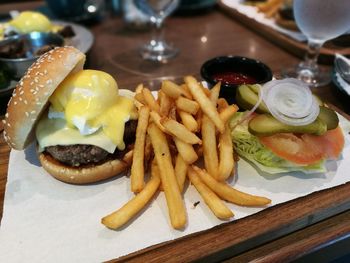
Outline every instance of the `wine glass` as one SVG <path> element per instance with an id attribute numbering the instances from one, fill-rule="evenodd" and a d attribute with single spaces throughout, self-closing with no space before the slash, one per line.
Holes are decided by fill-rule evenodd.
<path id="1" fill-rule="evenodd" d="M 134 2 L 139 9 L 150 16 L 150 21 L 153 27 L 153 31 L 151 40 L 147 43 L 141 47 L 140 52 L 141 56 L 145 59 L 154 61 L 165 62 L 177 55 L 179 51 L 177 48 L 170 44 L 165 42 L 163 35 L 162 26 L 165 19 L 167 17 L 178 7 L 180 0 L 134 0 Z"/>
<path id="2" fill-rule="evenodd" d="M 350 29 L 350 0 L 294 0 L 293 5 L 293 9 L 295 20 L 299 28 L 307 38 L 308 48 L 304 60 L 295 67 L 286 70 L 281 73 L 285 77 L 292 77 L 300 79 L 312 87 L 316 87 L 325 85 L 329 83 L 331 79 L 330 71 L 317 65 L 317 59 L 321 48 L 325 41 L 332 39 L 344 33 Z"/>

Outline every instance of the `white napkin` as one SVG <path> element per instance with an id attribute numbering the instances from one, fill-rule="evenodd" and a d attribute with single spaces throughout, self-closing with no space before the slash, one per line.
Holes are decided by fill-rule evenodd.
<path id="1" fill-rule="evenodd" d="M 35 155 L 34 147 L 30 146 L 26 151 L 11 151 L 4 204 L 4 211 L 0 229 L 0 262 L 99 262 L 119 257 L 155 244 L 174 239 L 196 232 L 208 229 L 225 222 L 219 220 L 211 213 L 193 186 L 187 187 L 184 197 L 188 218 L 188 224 L 184 230 L 180 231 L 172 229 L 169 223 L 165 198 L 163 193 L 159 193 L 147 208 L 129 224 L 121 230 L 115 231 L 105 228 L 100 222 L 101 218 L 120 207 L 131 198 L 129 176 L 120 176 L 109 181 L 86 186 L 76 186 L 63 183 L 49 176 L 39 165 Z M 231 182 L 237 189 L 254 194 L 269 197 L 272 201 L 272 206 L 290 200 L 324 189 L 333 187 L 350 181 L 350 135 L 350 123 L 341 117 L 341 123 L 346 135 L 346 145 L 341 159 L 337 161 L 331 161 L 327 163 L 328 172 L 324 174 L 305 175 L 300 173 L 293 173 L 286 175 L 259 175 L 251 165 L 243 160 L 238 162 L 238 177 L 236 182 Z M 228 204 L 235 214 L 233 221 L 261 211 L 264 208 L 249 208 Z M 197 201 L 201 201 L 195 208 L 194 205 Z"/>

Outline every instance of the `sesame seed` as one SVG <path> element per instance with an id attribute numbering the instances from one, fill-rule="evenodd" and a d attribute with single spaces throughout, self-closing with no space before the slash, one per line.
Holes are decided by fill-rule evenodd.
<path id="1" fill-rule="evenodd" d="M 28 118 L 29 114 L 28 111 L 27 113 L 26 111 L 25 114 Z"/>
<path id="2" fill-rule="evenodd" d="M 11 127 L 10 123 L 7 123 L 7 126 L 10 127 Z"/>
<path id="3" fill-rule="evenodd" d="M 24 104 L 28 105 L 26 104 L 28 104 L 26 99 L 25 101 L 24 99 Z"/>
<path id="4" fill-rule="evenodd" d="M 8 118 L 9 117 L 9 113 L 8 112 L 5 114 L 5 118 Z"/>
<path id="5" fill-rule="evenodd" d="M 35 111 L 31 111 L 31 114 L 35 114 L 37 112 Z"/>
<path id="6" fill-rule="evenodd" d="M 6 120 L 4 118 L 2 121 L 3 124 L 6 124 Z"/>

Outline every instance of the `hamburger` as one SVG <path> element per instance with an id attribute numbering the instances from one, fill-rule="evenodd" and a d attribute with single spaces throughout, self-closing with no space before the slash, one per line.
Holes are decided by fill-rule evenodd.
<path id="1" fill-rule="evenodd" d="M 64 182 L 76 184 L 92 183 L 118 175 L 129 167 L 132 159 L 131 151 L 137 125 L 136 121 L 137 115 L 131 91 L 119 90 L 116 82 L 112 76 L 104 72 L 95 70 L 83 70 L 85 55 L 73 47 L 58 47 L 42 55 L 29 69 L 17 85 L 9 102 L 4 121 L 4 138 L 13 149 L 24 150 L 32 141 L 36 141 L 38 158 L 43 168 L 51 175 Z"/>

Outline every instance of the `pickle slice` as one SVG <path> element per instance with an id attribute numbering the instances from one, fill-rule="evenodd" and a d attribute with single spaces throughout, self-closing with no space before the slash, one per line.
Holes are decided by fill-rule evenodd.
<path id="1" fill-rule="evenodd" d="M 250 120 L 248 128 L 250 133 L 257 136 L 269 136 L 278 133 L 306 133 L 311 134 L 320 135 L 324 134 L 327 130 L 327 126 L 325 122 L 318 118 L 313 122 L 307 125 L 299 126 L 293 126 L 285 124 L 279 121 L 269 114 L 259 114 Z"/>

